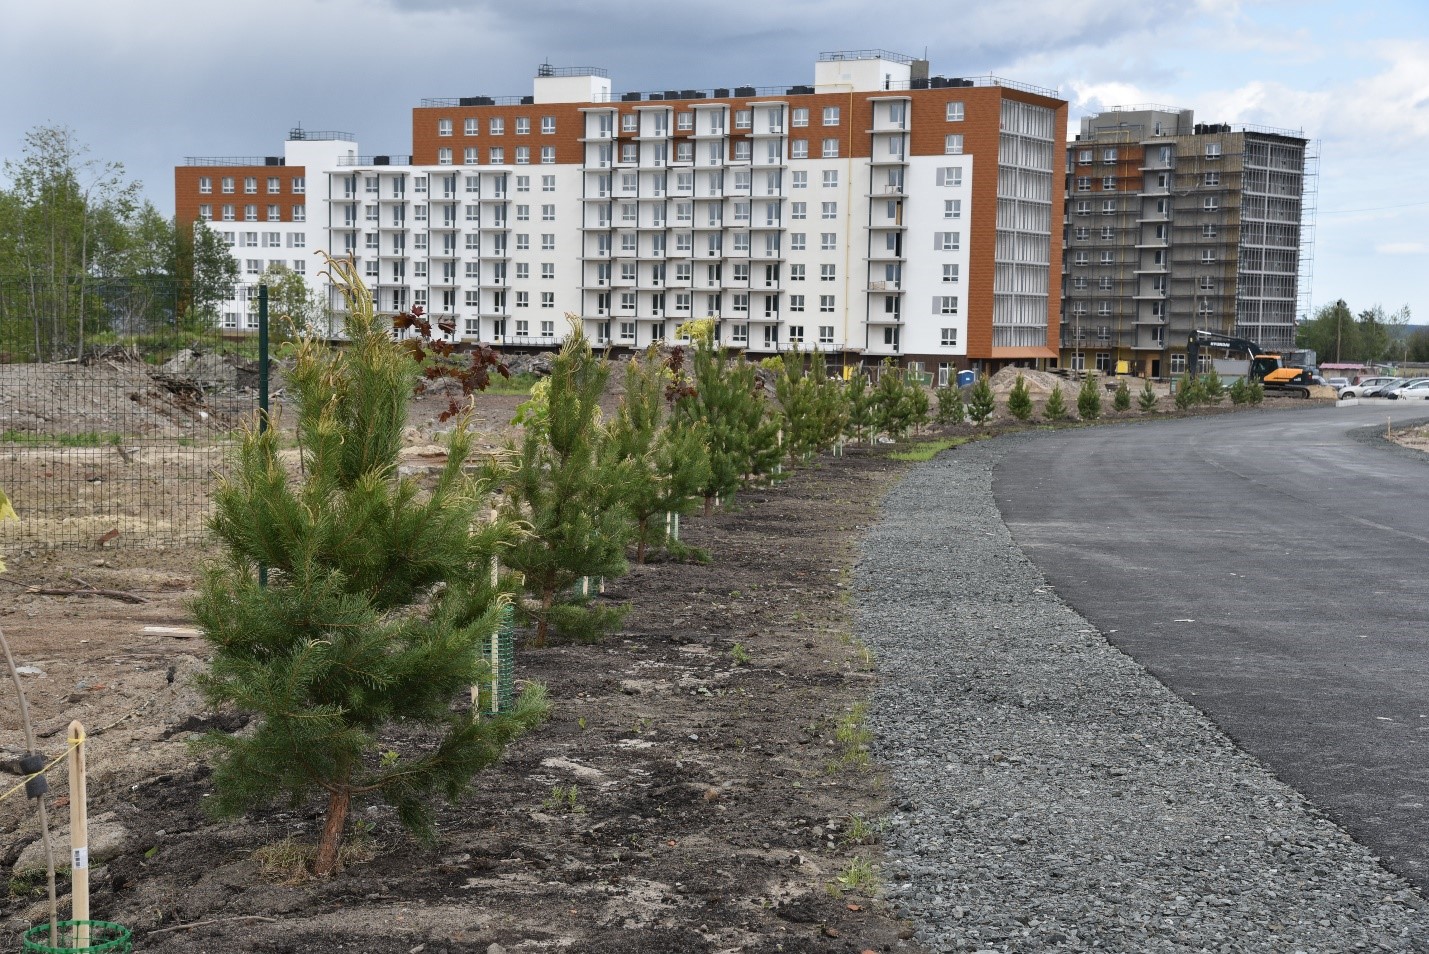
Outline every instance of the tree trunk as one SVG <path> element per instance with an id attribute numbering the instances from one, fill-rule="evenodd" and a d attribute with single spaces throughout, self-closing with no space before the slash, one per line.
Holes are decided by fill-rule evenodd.
<path id="1" fill-rule="evenodd" d="M 325 820 L 314 867 L 314 874 L 319 877 L 327 877 L 334 873 L 337 867 L 340 849 L 351 797 L 350 789 L 342 785 L 338 790 L 330 793 Z"/>
<path id="2" fill-rule="evenodd" d="M 713 495 L 705 495 L 704 500 L 704 516 L 707 518 L 711 516 L 713 507 Z"/>
<path id="3" fill-rule="evenodd" d="M 555 593 L 553 589 L 547 589 L 542 592 L 541 614 L 538 618 L 536 631 L 533 642 L 535 647 L 542 647 L 546 646 L 549 625 L 548 620 L 550 610 L 553 605 Z"/>
<path id="4" fill-rule="evenodd" d="M 648 517 L 642 517 L 638 523 L 638 539 L 636 559 L 637 565 L 643 565 L 645 561 L 647 546 L 647 541 Z"/>

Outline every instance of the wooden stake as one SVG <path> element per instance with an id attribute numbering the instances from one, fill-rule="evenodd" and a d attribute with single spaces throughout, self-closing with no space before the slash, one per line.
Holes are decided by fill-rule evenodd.
<path id="1" fill-rule="evenodd" d="M 72 897 L 71 918 L 80 923 L 75 926 L 74 946 L 81 949 L 89 947 L 89 926 L 86 922 L 90 921 L 89 892 L 89 870 L 87 816 L 87 789 L 85 735 L 82 723 L 76 720 L 70 723 L 68 734 L 69 745 L 70 829 L 72 872 Z"/>

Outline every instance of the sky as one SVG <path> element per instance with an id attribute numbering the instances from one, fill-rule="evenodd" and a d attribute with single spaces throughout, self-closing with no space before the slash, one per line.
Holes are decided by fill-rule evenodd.
<path id="1" fill-rule="evenodd" d="M 364 153 L 410 153 L 410 109 L 425 97 L 528 94 L 537 65 L 605 67 L 616 91 L 810 83 L 820 51 L 879 48 L 929 58 L 933 74 L 998 76 L 1060 91 L 1074 134 L 1080 116 L 1113 106 L 1151 103 L 1195 110 L 1197 122 L 1248 123 L 1304 132 L 1318 156 L 1312 303 L 1317 306 L 1342 298 L 1354 309 L 1409 306 L 1415 323 L 1429 323 L 1429 87 L 1429 3 L 1419 0 L 1009 0 L 994 3 L 951 0 L 727 0 L 711 5 L 648 0 L 245 0 L 241 3 L 65 0 L 63 16 L 34 0 L 0 0 L 0 58 L 7 76 L 0 97 L 0 158 L 19 159 L 27 130 L 66 125 L 97 159 L 120 161 L 160 212 L 173 211 L 173 168 L 190 156 L 275 156 L 291 127 L 352 132 Z"/>

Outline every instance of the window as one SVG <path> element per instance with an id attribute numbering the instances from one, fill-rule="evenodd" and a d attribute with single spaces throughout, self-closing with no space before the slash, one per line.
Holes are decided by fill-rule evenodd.
<path id="1" fill-rule="evenodd" d="M 1214 211 L 1218 209 L 1218 199 L 1214 197 L 1208 197 L 1204 199 L 1203 207 L 1205 211 Z"/>
<path id="2" fill-rule="evenodd" d="M 556 121 L 554 116 L 547 115 L 541 118 L 541 133 L 548 135 L 556 133 Z"/>
<path id="3" fill-rule="evenodd" d="M 554 164 L 556 160 L 556 151 L 554 146 L 542 146 L 540 153 L 540 162 L 543 164 Z"/>
<path id="4" fill-rule="evenodd" d="M 554 233 L 543 233 L 541 236 L 541 250 L 551 251 L 555 249 L 555 237 Z"/>
<path id="5" fill-rule="evenodd" d="M 790 247 L 791 251 L 802 251 L 806 249 L 806 233 L 790 233 Z"/>
<path id="6" fill-rule="evenodd" d="M 258 190 L 257 187 L 257 177 L 250 176 L 244 178 L 244 190 L 245 194 L 256 194 Z"/>
<path id="7" fill-rule="evenodd" d="M 828 326 L 820 325 L 818 328 L 818 342 L 821 344 L 832 344 L 834 341 L 834 326 Z"/>
<path id="8" fill-rule="evenodd" d="M 945 136 L 945 146 L 944 150 L 945 154 L 962 154 L 964 138 L 961 134 L 949 134 Z"/>
<path id="9" fill-rule="evenodd" d="M 791 188 L 799 189 L 808 187 L 808 175 L 807 171 L 795 171 L 791 173 Z"/>
<path id="10" fill-rule="evenodd" d="M 1074 239 L 1081 241 L 1090 239 L 1090 229 L 1084 226 L 1080 226 L 1073 229 Z"/>
<path id="11" fill-rule="evenodd" d="M 1204 264 L 1210 264 L 1216 262 L 1216 251 L 1212 249 L 1207 249 L 1202 251 L 1201 256 L 1201 262 Z"/>
<path id="12" fill-rule="evenodd" d="M 282 234 L 279 232 L 265 232 L 263 235 L 263 247 L 268 248 L 277 248 L 282 247 Z"/>
<path id="13" fill-rule="evenodd" d="M 748 140 L 737 140 L 734 144 L 734 152 L 733 157 L 735 161 L 749 161 L 751 157 L 752 143 Z"/>
<path id="14" fill-rule="evenodd" d="M 964 104 L 960 101 L 951 101 L 946 104 L 946 121 L 953 122 L 964 120 Z"/>
<path id="15" fill-rule="evenodd" d="M 1091 177 L 1077 177 L 1076 182 L 1076 192 L 1091 192 Z"/>
<path id="16" fill-rule="evenodd" d="M 806 107 L 798 107 L 792 110 L 792 126 L 797 127 L 806 127 L 809 123 L 809 109 Z"/>
<path id="17" fill-rule="evenodd" d="M 1074 266 L 1087 266 L 1089 263 L 1089 253 L 1085 251 L 1078 251 L 1074 253 Z"/>
<path id="18" fill-rule="evenodd" d="M 807 202 L 793 202 L 791 205 L 791 218 L 794 220 L 802 220 L 807 219 Z"/>
<path id="19" fill-rule="evenodd" d="M 682 131 L 692 131 L 694 127 L 694 117 L 692 112 L 687 111 L 678 113 L 676 119 L 676 129 Z"/>
<path id="20" fill-rule="evenodd" d="M 198 190 L 200 194 L 212 194 L 212 177 L 204 176 L 198 179 Z"/>
<path id="21" fill-rule="evenodd" d="M 515 152 L 515 164 L 530 164 L 530 146 L 517 146 Z"/>
<path id="22" fill-rule="evenodd" d="M 437 130 L 438 136 L 445 137 L 450 137 L 453 133 L 453 121 L 449 118 L 438 119 Z"/>
<path id="23" fill-rule="evenodd" d="M 259 233 L 255 232 L 243 232 L 241 235 L 241 243 L 242 247 L 258 247 L 259 237 Z"/>
<path id="24" fill-rule="evenodd" d="M 790 281 L 801 281 L 805 280 L 806 266 L 801 264 L 792 264 L 790 267 Z"/>
<path id="25" fill-rule="evenodd" d="M 1111 164 L 1117 162 L 1117 149 L 1112 147 L 1102 149 L 1102 162 L 1105 164 Z"/>
<path id="26" fill-rule="evenodd" d="M 529 250 L 530 246 L 530 238 L 528 233 L 515 233 L 515 248 L 518 250 Z"/>
<path id="27" fill-rule="evenodd" d="M 796 312 L 801 313 L 805 311 L 805 296 L 801 294 L 799 295 L 791 295 L 789 301 L 790 302 L 789 309 L 792 312 Z"/>
<path id="28" fill-rule="evenodd" d="M 952 264 L 944 264 L 942 267 L 942 281 L 946 283 L 958 283 L 960 276 L 960 268 L 959 264 L 954 263 Z"/>
<path id="29" fill-rule="evenodd" d="M 958 296 L 935 296 L 933 300 L 933 309 L 934 313 L 944 315 L 958 315 L 959 301 Z"/>
<path id="30" fill-rule="evenodd" d="M 820 266 L 820 280 L 823 281 L 831 282 L 836 280 L 836 265 L 832 264 L 824 264 Z"/>
<path id="31" fill-rule="evenodd" d="M 554 263 L 541 263 L 541 279 L 546 280 L 553 280 L 555 277 L 555 267 Z"/>
<path id="32" fill-rule="evenodd" d="M 1106 226 L 1101 228 L 1099 235 L 1102 240 L 1114 240 L 1115 236 L 1115 227 L 1111 226 Z"/>
<path id="33" fill-rule="evenodd" d="M 835 296 L 831 295 L 820 295 L 820 313 L 833 313 L 835 310 Z"/>
<path id="34" fill-rule="evenodd" d="M 836 138 L 824 138 L 822 142 L 821 156 L 825 158 L 836 158 L 839 154 L 839 140 Z"/>
<path id="35" fill-rule="evenodd" d="M 211 221 L 213 217 L 212 205 L 208 204 L 203 204 L 199 206 L 199 218 L 204 221 Z"/>
<path id="36" fill-rule="evenodd" d="M 515 135 L 530 135 L 530 117 L 516 117 L 514 131 Z"/>
<path id="37" fill-rule="evenodd" d="M 752 129 L 752 110 L 748 109 L 735 110 L 734 129 Z"/>
<path id="38" fill-rule="evenodd" d="M 940 344 L 944 347 L 957 347 L 957 328 L 941 328 Z"/>
<path id="39" fill-rule="evenodd" d="M 222 193 L 226 194 L 230 194 L 234 193 L 234 183 L 235 181 L 233 177 L 225 176 L 220 179 Z"/>
<path id="40" fill-rule="evenodd" d="M 824 170 L 822 176 L 822 184 L 824 188 L 837 188 L 839 184 L 839 174 L 837 169 L 831 170 Z"/>
<path id="41" fill-rule="evenodd" d="M 952 251 L 960 249 L 960 232 L 936 232 L 934 238 L 934 251 Z"/>
<path id="42" fill-rule="evenodd" d="M 1110 250 L 1101 251 L 1099 260 L 1101 265 L 1111 265 L 1115 263 L 1114 252 Z"/>
<path id="43" fill-rule="evenodd" d="M 1220 183 L 1220 173 L 1215 171 L 1205 173 L 1204 178 L 1204 184 L 1207 186 L 1218 186 Z"/>
<path id="44" fill-rule="evenodd" d="M 1221 156 L 1221 143 L 1207 143 L 1205 147 L 1205 157 L 1208 159 L 1219 159 Z"/>
<path id="45" fill-rule="evenodd" d="M 488 160 L 489 164 L 496 165 L 504 164 L 504 147 L 490 147 L 488 151 Z"/>
<path id="46" fill-rule="evenodd" d="M 828 251 L 833 251 L 837 249 L 837 233 L 821 233 L 821 250 Z"/>
<path id="47" fill-rule="evenodd" d="M 554 292 L 541 292 L 541 307 L 544 308 L 550 309 L 555 307 L 555 296 Z"/>
<path id="48" fill-rule="evenodd" d="M 1113 280 L 1111 276 L 1102 276 L 1098 278 L 1098 289 L 1109 290 L 1113 287 Z M 1085 286 L 1085 278 L 1082 279 Z"/>
<path id="49" fill-rule="evenodd" d="M 839 124 L 840 118 L 840 111 L 838 106 L 826 106 L 823 110 L 823 126 L 835 126 Z"/>
<path id="50" fill-rule="evenodd" d="M 244 215 L 245 221 L 258 221 L 257 206 L 251 204 L 244 207 Z"/>
<path id="51" fill-rule="evenodd" d="M 291 193 L 297 195 L 305 194 L 305 177 L 294 177 L 291 182 Z"/>
<path id="52" fill-rule="evenodd" d="M 939 167 L 937 171 L 936 184 L 940 187 L 960 187 L 962 184 L 962 167 L 958 166 L 951 167 Z"/>
<path id="53" fill-rule="evenodd" d="M 793 139 L 790 143 L 790 157 L 793 159 L 804 159 L 808 158 L 808 141 L 805 139 Z"/>
<path id="54" fill-rule="evenodd" d="M 1199 280 L 1199 288 L 1203 291 L 1214 291 L 1215 287 L 1215 279 L 1209 276 L 1202 276 Z"/>
<path id="55" fill-rule="evenodd" d="M 450 165 L 453 161 L 453 150 L 448 147 L 442 147 L 437 150 L 438 164 L 445 165 Z"/>
<path id="56" fill-rule="evenodd" d="M 1217 236 L 1217 226 L 1213 224 L 1207 224 L 1202 227 L 1202 237 L 1213 238 Z"/>
<path id="57" fill-rule="evenodd" d="M 464 147 L 463 152 L 463 164 L 479 164 L 479 151 L 477 147 Z"/>

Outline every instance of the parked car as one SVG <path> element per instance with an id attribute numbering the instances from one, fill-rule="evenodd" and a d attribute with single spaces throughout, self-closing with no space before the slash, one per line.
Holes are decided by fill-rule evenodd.
<path id="1" fill-rule="evenodd" d="M 1339 394 L 1340 399 L 1376 396 L 1375 392 L 1386 387 L 1392 388 L 1400 386 L 1405 383 L 1405 379 L 1393 377 L 1382 377 L 1368 377 L 1355 384 L 1341 390 Z"/>
<path id="2" fill-rule="evenodd" d="M 1408 381 L 1401 386 L 1387 392 L 1384 396 L 1398 400 L 1429 400 L 1429 378 L 1415 378 Z"/>
<path id="3" fill-rule="evenodd" d="M 1348 378 L 1342 377 L 1331 377 L 1326 379 L 1326 383 L 1338 391 L 1350 386 L 1350 382 Z"/>

